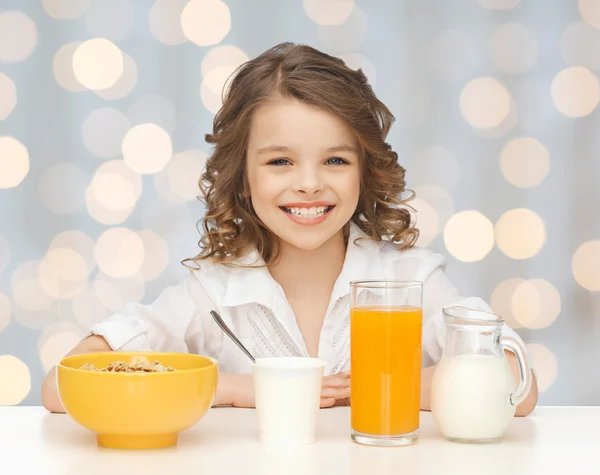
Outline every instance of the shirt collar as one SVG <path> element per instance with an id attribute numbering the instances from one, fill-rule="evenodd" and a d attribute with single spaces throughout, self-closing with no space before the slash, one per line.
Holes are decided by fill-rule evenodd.
<path id="1" fill-rule="evenodd" d="M 366 234 L 355 223 L 351 221 L 347 249 L 342 270 L 335 283 L 332 293 L 331 301 L 334 302 L 350 293 L 349 283 L 354 280 L 384 279 L 384 275 L 379 243 L 368 239 Z M 223 305 L 227 307 L 237 306 L 250 303 L 257 303 L 273 309 L 277 298 L 281 299 L 285 295 L 279 283 L 274 280 L 266 267 L 245 268 L 235 267 L 230 270 Z M 235 263 L 241 265 L 264 266 L 264 261 L 255 249 Z M 356 238 L 366 238 L 355 243 Z"/>

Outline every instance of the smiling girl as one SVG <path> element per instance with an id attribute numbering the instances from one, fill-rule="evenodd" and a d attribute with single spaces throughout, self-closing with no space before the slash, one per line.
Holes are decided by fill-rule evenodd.
<path id="1" fill-rule="evenodd" d="M 348 403 L 350 378 L 349 315 L 349 281 L 375 279 L 414 280 L 423 282 L 423 359 L 421 409 L 430 410 L 430 381 L 443 349 L 445 334 L 442 308 L 451 304 L 490 311 L 482 299 L 461 297 L 444 272 L 445 262 L 441 255 L 414 246 L 419 236 L 406 205 L 405 171 L 386 139 L 394 118 L 386 106 L 377 99 L 363 72 L 349 69 L 343 61 L 306 46 L 282 43 L 241 66 L 230 83 L 222 108 L 215 117 L 213 131 L 205 140 L 215 146 L 199 185 L 206 205 L 199 255 L 185 261 L 191 272 L 181 284 L 166 288 L 151 305 L 133 303 L 92 327 L 90 335 L 68 354 L 113 350 L 130 351 L 139 350 L 201 353 L 218 359 L 221 373 L 215 403 L 253 408 L 254 400 L 249 360 L 220 330 L 208 313 L 215 309 L 256 357 L 285 356 L 317 356 L 328 361 L 320 400 L 323 407 Z M 42 401 L 49 410 L 62 411 L 53 368 L 43 384 Z M 528 397 L 518 408 L 517 415 L 528 415 L 538 402 L 535 379 Z M 506 355 L 517 379 L 518 369 L 514 355 Z M 519 338 L 507 325 L 503 333 Z"/>

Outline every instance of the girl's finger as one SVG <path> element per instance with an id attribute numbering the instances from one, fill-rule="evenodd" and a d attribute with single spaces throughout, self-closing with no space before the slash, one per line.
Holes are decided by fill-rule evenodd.
<path id="1" fill-rule="evenodd" d="M 324 379 L 322 384 L 323 388 L 344 388 L 349 387 L 350 383 L 350 379 L 337 377 L 337 378 Z"/>
<path id="2" fill-rule="evenodd" d="M 326 408 L 333 407 L 336 401 L 335 398 L 321 398 L 320 405 L 321 408 Z"/>
<path id="3" fill-rule="evenodd" d="M 350 388 L 349 387 L 345 388 L 323 388 L 321 394 L 321 398 L 334 398 L 335 400 L 350 397 Z"/>

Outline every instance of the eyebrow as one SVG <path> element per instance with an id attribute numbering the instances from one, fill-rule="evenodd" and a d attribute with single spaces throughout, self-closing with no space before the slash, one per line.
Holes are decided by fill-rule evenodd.
<path id="1" fill-rule="evenodd" d="M 259 154 L 269 152 L 287 152 L 291 150 L 291 148 L 286 146 L 278 145 L 270 145 L 261 148 L 256 152 Z M 328 152 L 343 152 L 341 151 L 349 152 L 358 153 L 358 149 L 356 147 L 349 145 L 343 144 L 327 148 L 325 151 Z"/>

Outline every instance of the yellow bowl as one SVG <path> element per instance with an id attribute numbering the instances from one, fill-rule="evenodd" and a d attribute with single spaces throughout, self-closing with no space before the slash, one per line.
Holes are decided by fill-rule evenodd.
<path id="1" fill-rule="evenodd" d="M 95 432 L 99 446 L 126 449 L 143 449 L 167 447 L 176 444 L 179 432 L 197 423 L 207 412 L 214 402 L 218 379 L 218 364 L 214 359 L 200 355 L 176 353 L 126 352 L 103 352 L 71 356 L 62 359 L 57 367 L 57 380 L 59 396 L 66 411 L 76 422 Z M 119 360 L 130 363 L 159 360 L 162 364 L 174 367 L 176 371 L 160 373 L 97 372 L 78 369 L 86 363 L 92 363 L 99 369 Z"/>

